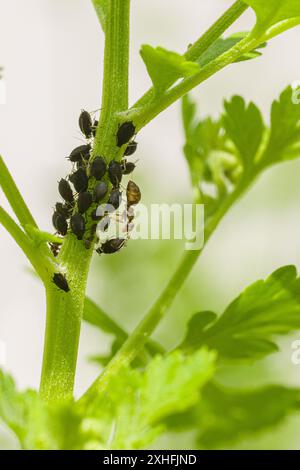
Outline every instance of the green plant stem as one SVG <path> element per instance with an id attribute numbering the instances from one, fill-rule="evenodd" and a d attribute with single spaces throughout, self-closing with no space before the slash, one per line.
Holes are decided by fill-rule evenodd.
<path id="1" fill-rule="evenodd" d="M 222 34 L 250 7 L 241 0 L 237 0 L 207 31 L 189 48 L 185 54 L 185 57 L 187 60 L 194 61 L 198 60 L 201 56 Z"/>
<path id="2" fill-rule="evenodd" d="M 70 292 L 66 293 L 61 291 L 49 280 L 47 291 L 47 315 L 44 353 L 40 389 L 42 397 L 48 401 L 53 401 L 67 399 L 73 395 L 73 391 L 81 323 L 82 319 L 85 299 L 85 292 L 91 257 L 93 250 L 86 250 L 82 242 L 78 242 L 73 235 L 69 234 L 66 239 L 57 261 L 59 270 L 64 272 L 70 287 Z M 128 74 L 129 52 L 129 24 L 130 0 L 109 0 L 105 28 L 105 48 L 102 109 L 93 151 L 93 155 L 99 154 L 105 156 L 108 161 L 115 157 L 120 150 L 116 147 L 117 113 L 128 108 Z"/>
<path id="3" fill-rule="evenodd" d="M 17 186 L 6 165 L 1 155 L 0 158 L 0 185 L 9 203 L 20 223 L 24 231 L 24 233 L 17 224 L 16 225 L 12 218 L 11 220 L 20 231 L 19 233 L 24 235 L 23 240 L 27 239 L 27 244 L 19 245 L 44 283 L 47 282 L 47 278 L 48 272 L 51 272 L 51 253 L 45 242 L 37 246 L 35 242 L 36 242 L 38 234 L 43 234 L 39 230 L 37 225 Z M 35 237 L 31 236 L 35 233 Z"/>
<path id="4" fill-rule="evenodd" d="M 118 122 L 118 113 L 128 109 L 128 88 L 129 46 L 129 30 L 130 0 L 111 0 L 109 3 L 105 40 L 104 63 L 104 70 L 102 96 L 102 110 L 96 136 L 94 150 L 94 155 L 105 155 L 107 160 L 111 160 L 117 156 L 119 152 L 116 142 L 116 134 Z"/>
<path id="5" fill-rule="evenodd" d="M 39 255 L 39 253 L 37 249 L 31 241 L 11 217 L 1 206 L 0 208 L 0 224 L 5 228 L 15 241 L 22 250 L 42 280 L 46 280 L 47 273 Z"/>
<path id="6" fill-rule="evenodd" d="M 124 342 L 128 337 L 128 333 L 115 322 L 108 314 L 93 301 L 89 297 L 85 297 L 85 305 L 83 315 L 83 320 L 90 324 L 95 326 L 102 331 L 112 335 L 116 337 L 120 342 Z M 150 350 L 155 353 L 161 353 L 165 350 L 162 346 L 155 342 L 150 340 L 146 347 Z"/>
<path id="7" fill-rule="evenodd" d="M 23 198 L 3 160 L 2 156 L 0 156 L 0 185 L 7 199 L 20 223 L 24 228 L 27 224 L 37 228 L 37 225 Z"/>
<path id="8" fill-rule="evenodd" d="M 188 48 L 184 55 L 187 60 L 191 61 L 195 61 L 199 60 L 202 54 L 225 32 L 246 10 L 246 9 L 250 7 L 240 0 L 238 0 L 203 34 L 194 44 L 193 44 Z M 145 106 L 148 102 L 152 100 L 155 95 L 153 86 L 134 104 L 133 108 L 139 108 Z M 173 85 L 174 80 L 170 80 L 169 86 Z"/>
<path id="9" fill-rule="evenodd" d="M 85 296 L 85 292 L 90 260 L 92 252 L 84 248 L 83 244 L 78 242 L 74 235 L 69 235 L 58 259 L 57 272 L 64 272 L 71 290 L 66 293 L 57 288 L 50 278 L 46 287 L 47 309 L 46 326 L 42 373 L 40 391 L 43 398 L 48 401 L 64 400 L 72 397 L 73 391 L 81 323 Z"/>
<path id="10" fill-rule="evenodd" d="M 101 393 L 106 389 L 111 377 L 115 375 L 125 365 L 129 364 L 139 352 L 162 319 L 173 302 L 181 288 L 191 272 L 203 250 L 198 251 L 189 251 L 185 252 L 175 272 L 159 297 L 139 324 L 114 357 L 98 379 L 97 379 L 79 401 L 83 404 L 88 400 L 92 400 L 95 395 Z M 219 209 L 207 222 L 205 228 L 205 246 L 221 220 L 230 208 L 235 203 L 251 184 L 255 176 L 242 180 L 234 192 L 227 198 Z"/>

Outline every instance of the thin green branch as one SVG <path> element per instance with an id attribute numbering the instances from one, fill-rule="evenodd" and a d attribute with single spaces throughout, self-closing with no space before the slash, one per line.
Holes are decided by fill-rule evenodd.
<path id="1" fill-rule="evenodd" d="M 250 7 L 241 0 L 237 0 L 204 34 L 193 44 L 188 48 L 184 55 L 187 60 L 192 61 L 198 61 L 202 55 L 224 32 Z M 132 108 L 139 108 L 145 106 L 155 95 L 153 86 L 134 104 Z M 174 80 L 169 81 L 169 87 L 174 84 Z"/>
<path id="2" fill-rule="evenodd" d="M 100 307 L 93 301 L 89 297 L 85 297 L 85 305 L 83 315 L 83 320 L 90 324 L 95 326 L 105 332 L 114 335 L 118 340 L 121 344 L 125 342 L 129 335 L 126 331 L 122 328 Z M 164 348 L 159 344 L 155 341 L 149 340 L 145 347 L 150 354 L 164 353 Z"/>
<path id="3" fill-rule="evenodd" d="M 117 117 L 118 113 L 128 109 L 128 81 L 129 59 L 129 30 L 130 8 L 130 0 L 114 0 L 108 2 L 106 18 L 104 64 L 104 74 L 103 81 L 101 114 L 96 136 L 94 150 L 94 155 L 105 155 L 106 159 L 110 160 L 117 157 L 119 150 L 116 144 L 116 134 L 118 122 Z"/>
<path id="4" fill-rule="evenodd" d="M 139 130 L 147 124 L 154 118 L 179 99 L 193 89 L 224 68 L 228 65 L 234 62 L 246 53 L 256 48 L 261 42 L 261 38 L 253 38 L 250 34 L 229 50 L 202 68 L 199 73 L 197 73 L 183 80 L 177 85 L 174 86 L 163 95 L 155 98 L 141 107 L 137 108 L 138 102 L 126 113 L 126 118 L 133 120 L 136 126 L 137 130 Z"/>
<path id="5" fill-rule="evenodd" d="M 33 226 L 37 228 L 37 225 L 30 211 L 23 198 L 12 177 L 3 159 L 0 155 L 0 185 L 7 199 L 20 223 L 24 228 L 27 224 Z"/>
<path id="6" fill-rule="evenodd" d="M 40 277 L 45 280 L 46 276 L 46 272 L 45 267 L 41 259 L 39 252 L 29 238 L 4 209 L 0 206 L 0 224 L 5 228 L 15 241 L 22 250 Z"/>
<path id="7" fill-rule="evenodd" d="M 85 297 L 85 305 L 83 315 L 83 319 L 90 324 L 95 326 L 105 332 L 109 334 L 113 334 L 121 341 L 125 341 L 128 335 L 109 315 L 93 301 L 89 297 Z"/>
<path id="8" fill-rule="evenodd" d="M 246 4 L 241 0 L 237 0 L 207 31 L 189 48 L 185 54 L 185 58 L 190 61 L 197 61 L 206 50 L 228 29 L 250 6 Z"/>

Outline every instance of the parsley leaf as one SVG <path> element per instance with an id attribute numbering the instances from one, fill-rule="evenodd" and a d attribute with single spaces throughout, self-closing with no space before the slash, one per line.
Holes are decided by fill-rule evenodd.
<path id="1" fill-rule="evenodd" d="M 232 360 L 241 359 L 259 359 L 279 349 L 273 341 L 275 335 L 284 335 L 300 328 L 300 282 L 295 267 L 287 266 L 277 270 L 266 279 L 258 281 L 251 285 L 227 307 L 224 313 L 218 318 L 211 312 L 200 312 L 193 316 L 188 324 L 187 333 L 179 348 L 188 351 L 192 351 L 204 345 L 217 350 L 220 358 Z"/>
<path id="2" fill-rule="evenodd" d="M 140 53 L 144 62 L 155 89 L 157 93 L 162 93 L 173 83 L 180 78 L 187 77 L 199 72 L 200 68 L 199 64 L 187 60 L 181 55 L 175 52 L 169 51 L 161 47 L 154 48 L 148 45 L 142 45 Z"/>
<path id="3" fill-rule="evenodd" d="M 225 111 L 223 118 L 224 127 L 227 134 L 237 148 L 239 157 L 246 172 L 253 167 L 255 157 L 261 144 L 265 128 L 261 114 L 258 108 L 252 102 L 247 106 L 243 98 L 239 96 L 235 96 L 229 101 L 225 101 L 224 105 Z"/>
<path id="4" fill-rule="evenodd" d="M 158 356 L 152 360 L 143 372 L 126 368 L 111 380 L 105 397 L 101 397 L 82 412 L 88 423 L 95 422 L 95 418 L 105 422 L 106 436 L 107 441 L 103 445 L 112 449 L 137 449 L 144 448 L 162 433 L 165 428 L 163 421 L 168 415 L 186 410 L 197 402 L 199 397 L 199 391 L 211 378 L 214 372 L 215 354 L 202 349 L 189 356 L 177 351 L 165 357 Z"/>
<path id="5" fill-rule="evenodd" d="M 167 423 L 169 431 L 196 430 L 199 448 L 213 449 L 237 442 L 244 438 L 263 432 L 276 425 L 281 424 L 286 417 L 292 413 L 300 410 L 300 390 L 276 385 L 272 385 L 256 389 L 239 389 L 229 388 L 213 383 L 208 383 L 201 392 L 201 400 L 193 407 L 183 413 L 174 415 L 168 418 Z"/>
<path id="6" fill-rule="evenodd" d="M 218 38 L 200 57 L 197 62 L 203 67 L 223 54 L 239 43 L 243 39 L 249 34 L 241 31 L 241 33 L 236 33 L 226 38 Z M 238 59 L 238 62 L 250 60 L 261 56 L 263 54 L 258 50 L 265 47 L 267 43 L 263 43 L 253 51 L 249 52 Z"/>
<path id="7" fill-rule="evenodd" d="M 248 5 L 253 8 L 256 14 L 257 18 L 257 22 L 256 29 L 259 31 L 265 31 L 277 24 L 283 21 L 288 20 L 294 19 L 299 17 L 299 23 L 300 21 L 300 2 L 297 0 L 244 0 Z"/>
<path id="8" fill-rule="evenodd" d="M 16 388 L 14 381 L 9 375 L 0 370 L 0 420 L 8 426 L 15 434 L 19 440 L 23 449 L 53 449 L 57 448 L 56 439 L 50 431 L 50 423 L 51 419 L 45 405 L 40 398 L 37 392 L 30 390 L 23 392 L 19 392 Z"/>
<path id="9" fill-rule="evenodd" d="M 268 143 L 265 151 L 261 158 L 260 163 L 262 167 L 264 167 L 283 161 L 295 158 L 300 155 L 300 106 L 294 103 L 293 98 L 293 93 L 299 92 L 300 88 L 293 91 L 291 87 L 287 87 L 282 93 L 278 101 L 273 102 L 271 114 L 271 128 Z"/>
<path id="10" fill-rule="evenodd" d="M 71 401 L 61 404 L 46 404 L 35 391 L 18 392 L 10 376 L 0 372 L 0 418 L 19 438 L 22 448 L 27 449 L 133 449 L 144 448 L 165 430 L 164 419 L 172 413 L 182 412 L 197 403 L 199 396 L 199 390 L 210 380 L 214 373 L 215 354 L 202 349 L 188 356 L 177 350 L 166 357 L 158 356 L 151 360 L 143 372 L 125 366 L 117 376 L 111 379 L 105 395 L 99 396 L 85 406 Z"/>
<path id="11" fill-rule="evenodd" d="M 185 136 L 184 152 L 189 167 L 192 185 L 196 194 L 200 193 L 198 199 L 205 204 L 206 215 L 210 216 L 221 206 L 239 184 L 247 186 L 247 182 L 254 180 L 260 173 L 273 164 L 300 157 L 300 108 L 299 103 L 300 87 L 293 89 L 289 86 L 282 93 L 278 101 L 273 102 L 269 130 L 265 125 L 260 111 L 254 103 L 247 104 L 241 96 L 235 96 L 224 103 L 224 111 L 221 118 L 214 120 L 209 117 L 202 119 L 197 118 L 195 104 L 188 95 L 182 99 L 182 114 Z"/>

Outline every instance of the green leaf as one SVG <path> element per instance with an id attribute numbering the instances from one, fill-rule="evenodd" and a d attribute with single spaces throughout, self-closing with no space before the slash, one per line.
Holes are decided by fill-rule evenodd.
<path id="1" fill-rule="evenodd" d="M 105 32 L 106 24 L 106 19 L 108 14 L 109 8 L 109 1 L 111 0 L 92 0 L 95 9 L 101 25 L 104 32 Z"/>
<path id="2" fill-rule="evenodd" d="M 53 449 L 57 448 L 56 439 L 50 431 L 50 416 L 44 404 L 41 400 L 37 392 L 30 390 L 24 392 L 20 392 L 16 389 L 14 381 L 9 375 L 0 370 L 0 420 L 11 429 L 19 440 L 23 449 Z"/>
<path id="3" fill-rule="evenodd" d="M 283 21 L 288 20 L 294 19 L 298 17 L 300 23 L 300 4 L 299 0 L 244 0 L 248 5 L 253 8 L 256 14 L 257 18 L 257 25 L 256 29 L 260 31 L 265 31 L 271 27 Z"/>
<path id="4" fill-rule="evenodd" d="M 257 360 L 277 350 L 277 346 L 273 341 L 274 335 L 285 335 L 300 328 L 300 278 L 297 278 L 296 268 L 292 266 L 286 266 L 276 271 L 265 280 L 257 281 L 249 287 L 227 307 L 224 313 L 217 320 L 212 313 L 202 312 L 198 313 L 192 317 L 188 325 L 187 332 L 179 348 L 184 350 L 192 351 L 204 345 L 217 350 L 220 358 L 231 360 L 244 359 Z"/>
<path id="5" fill-rule="evenodd" d="M 229 388 L 210 383 L 202 390 L 201 399 L 197 404 L 186 412 L 169 417 L 167 423 L 170 431 L 196 430 L 198 443 L 201 448 L 212 449 L 235 443 L 246 437 L 250 437 L 259 433 L 263 432 L 276 425 L 281 424 L 288 415 L 300 409 L 300 390 L 281 386 L 269 386 L 252 390 L 241 390 Z"/>
<path id="6" fill-rule="evenodd" d="M 246 37 L 249 33 L 242 32 L 240 33 L 236 33 L 227 38 L 220 38 L 215 41 L 201 56 L 198 61 L 201 67 L 203 67 L 220 56 L 225 53 L 233 47 L 237 45 L 240 41 Z M 261 56 L 263 54 L 258 50 L 265 47 L 267 43 L 263 43 L 254 50 L 244 55 L 238 59 L 238 62 L 250 60 Z"/>
<path id="7" fill-rule="evenodd" d="M 293 99 L 293 93 L 300 95 L 299 94 L 300 88 L 293 90 L 290 86 L 281 93 L 279 100 L 274 102 L 272 106 L 271 117 L 271 126 L 269 140 L 265 151 L 260 160 L 260 164 L 264 167 L 283 161 L 292 159 L 300 156 L 300 105 L 295 103 Z"/>
<path id="8" fill-rule="evenodd" d="M 202 120 L 196 117 L 196 106 L 189 96 L 185 96 L 182 101 L 182 116 L 185 134 L 184 153 L 189 167 L 192 185 L 194 189 L 195 195 L 199 195 L 198 199 L 205 204 L 206 216 L 209 216 L 216 212 L 225 199 L 231 195 L 239 184 L 243 185 L 258 175 L 267 167 L 273 164 L 300 157 L 300 108 L 299 103 L 300 87 L 293 89 L 289 86 L 281 95 L 279 101 L 275 101 L 272 106 L 270 130 L 265 125 L 261 114 L 255 103 L 246 104 L 242 97 L 235 96 L 224 103 L 224 110 L 222 118 L 215 120 L 207 117 Z"/>
<path id="9" fill-rule="evenodd" d="M 228 139 L 222 128 L 222 120 L 214 120 L 208 117 L 202 120 L 196 119 L 196 108 L 194 103 L 189 96 L 185 96 L 182 101 L 182 114 L 185 133 L 185 139 L 184 152 L 190 171 L 191 181 L 195 191 L 200 191 L 200 198 L 206 205 L 206 216 L 210 215 L 217 208 L 219 203 L 222 199 L 231 189 L 232 182 L 235 178 L 235 172 L 239 170 L 240 165 L 239 160 L 232 148 L 227 143 Z M 212 194 L 207 191 L 207 189 L 211 190 Z"/>
<path id="10" fill-rule="evenodd" d="M 13 379 L 7 374 L 0 370 L 0 421 L 14 432 L 20 443 L 21 448 L 27 450 L 43 450 L 84 449 L 86 445 L 95 439 L 95 434 L 89 429 L 83 428 L 83 418 L 76 404 L 71 401 L 64 402 L 63 404 L 54 404 L 48 405 L 42 400 L 37 392 L 32 390 L 28 390 L 21 392 L 17 390 Z"/>
<path id="11" fill-rule="evenodd" d="M 224 106 L 225 112 L 223 118 L 223 124 L 228 136 L 235 145 L 238 152 L 239 157 L 244 168 L 247 171 L 253 167 L 255 158 L 262 141 L 265 129 L 264 123 L 260 111 L 252 102 L 247 106 L 243 98 L 239 96 L 235 96 L 229 101 L 225 101 Z"/>
<path id="12" fill-rule="evenodd" d="M 167 416 L 176 412 L 182 412 L 198 401 L 199 391 L 210 379 L 214 372 L 215 354 L 202 349 L 187 357 L 178 350 L 166 357 L 158 356 L 152 360 L 143 372 L 126 368 L 111 379 L 106 395 L 90 405 L 87 409 L 81 410 L 86 420 L 95 424 L 95 420 L 102 420 L 102 429 L 106 429 L 106 434 L 101 435 L 106 444 L 112 429 L 115 429 L 109 444 L 110 449 L 137 449 L 144 448 L 162 433 L 165 427 L 162 422 Z"/>
<path id="13" fill-rule="evenodd" d="M 195 123 L 196 113 L 197 108 L 195 102 L 193 102 L 191 98 L 187 93 L 182 99 L 182 117 L 184 129 L 185 133 L 186 141 L 189 142 L 192 140 L 195 127 Z"/>
<path id="14" fill-rule="evenodd" d="M 154 48 L 148 45 L 142 45 L 140 53 L 145 64 L 150 77 L 157 93 L 162 93 L 173 83 L 178 79 L 185 77 L 188 77 L 200 71 L 200 66 L 195 62 L 188 61 L 178 53 L 170 51 L 160 47 Z"/>

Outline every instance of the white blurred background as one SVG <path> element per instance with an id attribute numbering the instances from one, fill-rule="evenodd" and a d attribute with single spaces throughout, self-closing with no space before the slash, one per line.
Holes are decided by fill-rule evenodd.
<path id="1" fill-rule="evenodd" d="M 68 163 L 64 158 L 80 139 L 77 121 L 81 108 L 92 110 L 100 107 L 103 46 L 104 38 L 90 0 L 0 0 L 0 65 L 3 65 L 7 91 L 6 105 L 0 105 L 0 151 L 42 229 L 52 231 L 51 220 L 52 208 L 57 198 L 57 180 L 68 172 Z M 202 275 L 214 290 L 213 308 L 221 308 L 246 285 L 282 265 L 291 263 L 300 266 L 300 184 L 300 162 L 292 162 L 269 171 L 225 220 L 209 245 L 201 263 L 193 275 L 194 282 Z M 0 340 L 7 344 L 7 368 L 15 377 L 20 387 L 38 387 L 42 355 L 45 315 L 45 301 L 43 288 L 27 271 L 27 261 L 4 230 L 0 226 Z M 131 66 L 130 71 L 130 100 L 132 104 L 149 86 L 150 82 L 139 54 L 141 44 L 159 45 L 182 53 L 232 2 L 224 0 L 132 0 Z M 263 52 L 263 58 L 245 63 L 233 65 L 218 74 L 193 93 L 203 113 L 216 115 L 221 111 L 223 99 L 237 93 L 257 103 L 262 109 L 267 120 L 270 104 L 286 85 L 300 78 L 298 45 L 300 40 L 300 27 L 274 40 Z M 183 137 L 180 118 L 180 106 L 175 104 L 139 134 L 139 166 L 136 176 L 136 181 L 147 178 L 148 183 L 154 190 L 155 201 L 189 198 L 190 192 L 188 174 L 182 154 Z M 85 326 L 81 338 L 76 391 L 83 391 L 98 372 L 97 368 L 86 361 L 86 357 L 98 351 L 101 338 L 96 330 Z M 299 383 L 300 368 L 290 364 L 288 348 L 272 366 L 278 369 L 290 383 Z M 230 31 L 248 30 L 254 22 L 254 16 L 250 10 Z M 93 278 L 89 287 L 101 299 L 101 282 Z M 164 176 L 172 164 L 173 186 Z M 9 208 L 1 192 L 0 204 Z"/>

